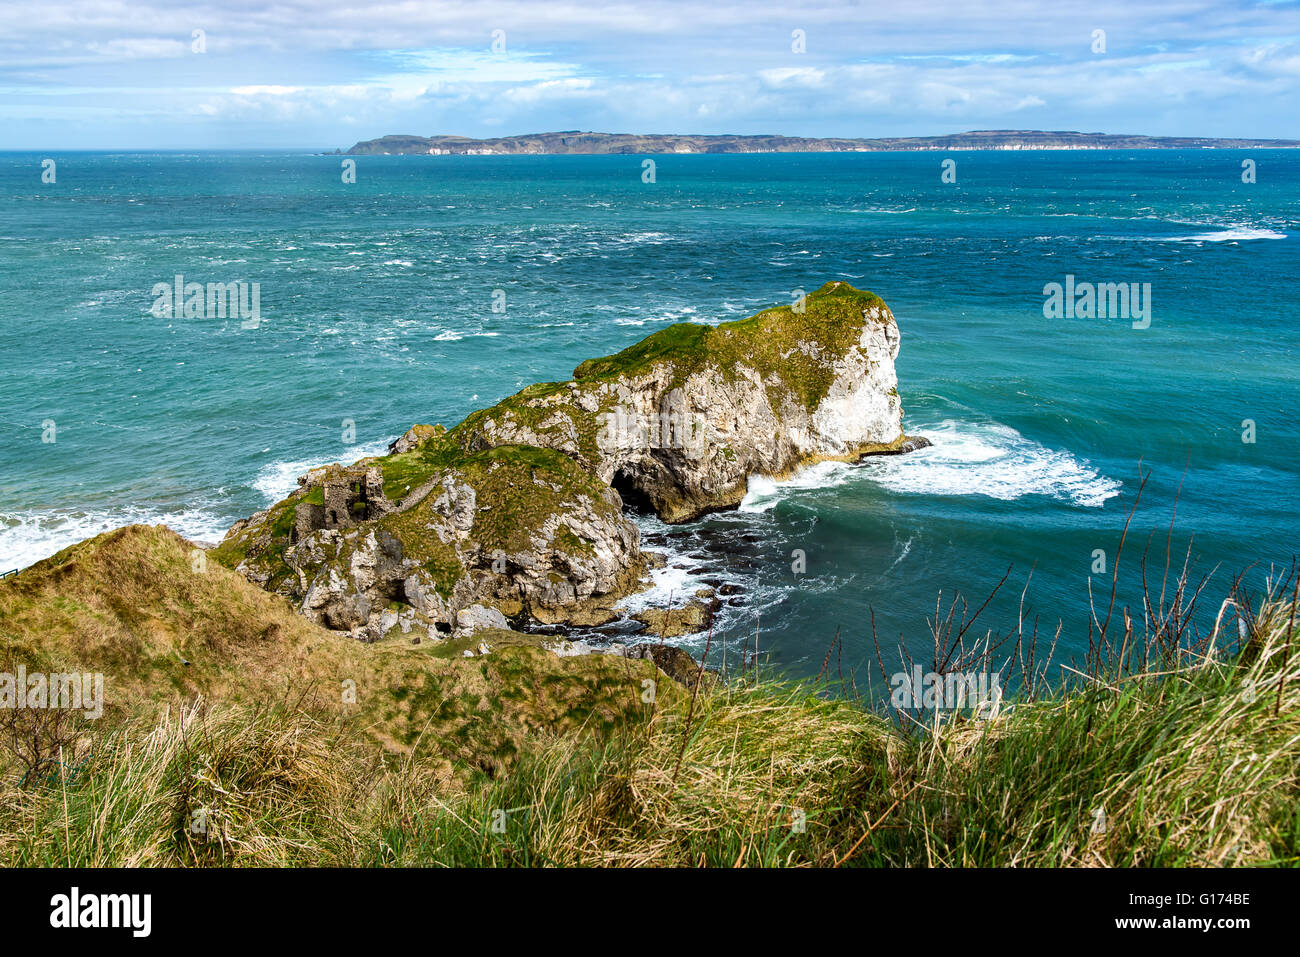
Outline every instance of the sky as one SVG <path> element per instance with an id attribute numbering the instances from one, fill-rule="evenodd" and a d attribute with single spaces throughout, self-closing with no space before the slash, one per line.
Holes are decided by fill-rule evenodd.
<path id="1" fill-rule="evenodd" d="M 845 0 L 805 3 L 760 0 L 561 0 L 522 2 L 279 0 L 170 3 L 158 0 L 0 0 L 0 149 L 344 148 L 388 133 L 496 136 L 557 130 L 645 133 L 723 133 L 822 136 L 913 136 L 981 129 L 1038 129 L 1147 134 L 1300 138 L 1300 0 L 1104 0 L 1086 6 L 1019 0 Z"/>

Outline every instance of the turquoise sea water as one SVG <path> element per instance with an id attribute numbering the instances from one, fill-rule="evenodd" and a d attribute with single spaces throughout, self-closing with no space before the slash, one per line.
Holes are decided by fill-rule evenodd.
<path id="1" fill-rule="evenodd" d="M 1152 566 L 1163 565 L 1164 535 L 1181 482 L 1173 549 L 1179 558 L 1190 539 L 1197 573 L 1215 572 L 1216 595 L 1245 569 L 1256 584 L 1300 542 L 1296 280 L 1300 275 L 1300 154 L 1284 151 L 957 153 L 957 183 L 941 183 L 940 154 L 658 156 L 655 184 L 642 183 L 642 157 L 357 157 L 357 183 L 341 182 L 341 157 L 283 153 L 56 154 L 57 182 L 41 183 L 41 154 L 0 153 L 0 429 L 0 570 L 27 565 L 72 542 L 129 521 L 164 521 L 190 537 L 216 541 L 230 523 L 284 496 L 307 466 L 374 453 L 416 421 L 450 423 L 534 381 L 566 379 L 581 359 L 615 351 L 674 321 L 725 322 L 838 278 L 880 294 L 897 314 L 903 342 L 898 368 L 908 431 L 933 438 L 932 450 L 857 466 L 820 466 L 781 486 L 757 480 L 742 508 L 675 530 L 644 520 L 646 536 L 673 555 L 647 600 L 661 604 L 710 580 L 738 585 L 714 635 L 732 654 L 759 629 L 761 648 L 778 667 L 815 674 L 837 626 L 843 634 L 845 671 L 873 664 L 871 613 L 887 650 L 902 635 L 913 652 L 925 652 L 937 594 L 981 599 L 1011 565 L 1006 594 L 987 611 L 990 626 L 1011 627 L 1027 577 L 1026 611 L 1071 654 L 1083 648 L 1094 550 L 1112 556 L 1143 467 L 1151 472 L 1128 549 L 1136 557 L 1154 530 Z M 259 282 L 262 324 L 246 330 L 238 320 L 155 318 L 151 288 L 179 274 L 194 282 Z M 1044 319 L 1043 286 L 1071 274 L 1081 282 L 1151 283 L 1151 327 L 1139 330 L 1127 319 Z M 1258 183 L 1240 181 L 1245 157 L 1257 160 Z M 496 289 L 506 292 L 505 314 L 491 311 Z M 806 556 L 806 574 L 791 571 L 796 548 Z M 356 444 L 344 443 L 344 419 L 355 421 Z M 1244 420 L 1255 422 L 1255 442 L 1243 442 Z"/>

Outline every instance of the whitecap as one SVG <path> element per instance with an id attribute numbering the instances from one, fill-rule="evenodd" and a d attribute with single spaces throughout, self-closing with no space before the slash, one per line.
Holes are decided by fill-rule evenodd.
<path id="1" fill-rule="evenodd" d="M 666 233 L 655 231 L 642 231 L 611 237 L 610 241 L 617 244 L 636 245 L 647 244 L 656 245 L 671 241 L 673 237 Z"/>
<path id="2" fill-rule="evenodd" d="M 902 455 L 868 459 L 860 469 L 872 481 L 895 492 L 935 495 L 979 495 L 1009 501 L 1032 495 L 1043 495 L 1083 507 L 1099 507 L 1122 490 L 1121 483 L 1098 472 L 1086 459 L 1079 459 L 1068 451 L 1052 449 L 1024 436 L 1014 428 L 994 422 L 974 424 L 945 420 L 937 424 L 910 426 L 908 430 L 927 437 L 934 443 L 931 447 Z"/>
<path id="3" fill-rule="evenodd" d="M 51 556 L 69 546 L 122 526 L 133 524 L 164 524 L 188 539 L 214 544 L 223 538 L 230 523 L 228 519 L 205 507 L 183 508 L 153 508 L 138 506 L 97 509 L 57 509 L 23 513 L 0 513 L 0 571 L 24 568 Z"/>
<path id="4" fill-rule="evenodd" d="M 1259 240 L 1278 240 L 1287 238 L 1287 234 L 1273 229 L 1244 227 L 1235 227 L 1216 231 L 1189 235 L 1165 237 L 1147 237 L 1150 241 L 1171 242 L 1237 242 Z"/>

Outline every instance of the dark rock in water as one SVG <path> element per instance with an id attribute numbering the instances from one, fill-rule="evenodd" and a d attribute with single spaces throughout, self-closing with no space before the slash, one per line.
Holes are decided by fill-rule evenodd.
<path id="1" fill-rule="evenodd" d="M 705 584 L 716 589 L 722 586 L 724 583 L 721 578 L 711 577 L 707 578 L 702 578 L 701 581 Z"/>
<path id="2" fill-rule="evenodd" d="M 643 633 L 646 629 L 645 623 L 631 618 L 618 620 L 591 630 L 591 635 L 606 639 L 625 638 Z"/>
<path id="3" fill-rule="evenodd" d="M 734 597 L 728 600 L 727 605 L 734 607 L 741 607 L 746 603 L 744 598 Z"/>
<path id="4" fill-rule="evenodd" d="M 736 539 L 721 539 L 713 543 L 713 547 L 727 556 L 740 555 L 749 554 L 752 550 L 745 545 L 747 544 Z"/>
<path id="5" fill-rule="evenodd" d="M 688 687 L 693 687 L 701 671 L 700 665 L 683 649 L 673 646 L 648 643 L 642 643 L 625 648 L 624 655 L 629 658 L 653 660 L 657 667 L 672 679 Z"/>
<path id="6" fill-rule="evenodd" d="M 719 594 L 724 595 L 734 595 L 742 593 L 744 590 L 741 586 L 731 583 L 727 583 L 720 586 L 718 589 Z"/>
<path id="7" fill-rule="evenodd" d="M 679 607 L 662 609 L 648 608 L 636 613 L 633 617 L 646 624 L 648 632 L 663 637 L 669 638 L 701 631 L 708 627 L 712 619 L 712 610 L 707 602 L 698 599 Z"/>
<path id="8" fill-rule="evenodd" d="M 717 597 L 712 588 L 706 588 L 695 591 L 696 598 L 707 608 L 710 615 L 710 622 L 712 617 L 723 605 L 721 598 Z"/>
<path id="9" fill-rule="evenodd" d="M 900 443 L 896 447 L 883 449 L 866 453 L 861 457 L 864 459 L 872 456 L 883 455 L 897 455 L 919 450 L 934 445 L 929 439 L 923 436 L 908 436 Z"/>

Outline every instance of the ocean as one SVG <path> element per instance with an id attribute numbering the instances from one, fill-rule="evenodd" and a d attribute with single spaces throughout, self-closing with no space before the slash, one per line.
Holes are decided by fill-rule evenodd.
<path id="1" fill-rule="evenodd" d="M 375 454 L 415 422 L 451 424 L 532 382 L 566 379 L 583 358 L 614 352 L 671 323 L 735 320 L 836 279 L 876 292 L 893 308 L 903 336 L 898 368 L 907 432 L 932 438 L 932 449 L 857 465 L 820 464 L 781 484 L 756 478 L 742 507 L 681 527 L 641 519 L 647 542 L 670 556 L 638 603 L 673 603 L 706 583 L 727 586 L 710 656 L 759 647 L 765 661 L 792 675 L 816 675 L 837 630 L 844 644 L 832 666 L 865 683 L 880 649 L 888 666 L 902 647 L 924 658 L 936 612 L 961 595 L 973 612 L 1009 570 L 1007 581 L 973 631 L 1013 629 L 1021 616 L 1058 640 L 1062 661 L 1086 648 L 1090 594 L 1104 603 L 1124 522 L 1147 475 L 1120 569 L 1121 600 L 1134 601 L 1143 551 L 1152 577 L 1187 553 L 1215 606 L 1238 573 L 1258 589 L 1296 553 L 1300 518 L 1297 346 L 1300 342 L 1300 153 L 1279 150 L 657 155 L 653 183 L 643 182 L 643 156 L 356 156 L 356 182 L 343 182 L 343 157 L 285 152 L 0 154 L 0 384 L 0 571 L 23 567 L 67 545 L 126 522 L 162 522 L 195 539 L 216 542 L 231 523 L 285 496 L 308 466 Z M 184 281 L 258 283 L 261 321 L 157 316 L 155 285 Z M 1148 316 L 1045 315 L 1046 285 L 1136 283 Z M 43 159 L 54 159 L 55 182 L 42 182 Z M 955 182 L 943 182 L 943 159 L 955 159 Z M 1256 183 L 1243 182 L 1244 159 L 1255 161 Z M 707 636 L 679 639 L 698 656 Z"/>

